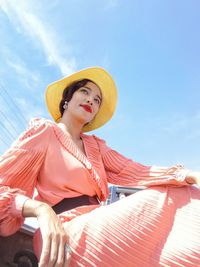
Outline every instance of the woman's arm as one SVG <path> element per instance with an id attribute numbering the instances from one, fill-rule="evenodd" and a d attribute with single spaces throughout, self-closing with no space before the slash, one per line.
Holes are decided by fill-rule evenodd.
<path id="1" fill-rule="evenodd" d="M 42 248 L 42 252 L 39 265 L 40 267 L 63 266 L 65 261 L 64 248 L 66 241 L 66 236 L 60 220 L 50 206 L 44 203 L 32 199 L 33 193 L 39 172 L 44 160 L 52 131 L 51 126 L 48 121 L 42 120 L 34 120 L 28 130 L 24 132 L 11 148 L 0 158 L 0 235 L 11 235 L 19 229 L 23 222 L 25 217 L 37 217 L 41 232 L 43 244 Z"/>
<path id="2" fill-rule="evenodd" d="M 125 157 L 116 151 L 108 147 L 104 141 L 96 137 L 95 137 L 99 145 L 100 151 L 104 165 L 107 175 L 109 183 L 126 186 L 142 186 L 165 185 L 176 185 L 178 186 L 183 185 L 187 185 L 189 180 L 189 175 L 187 181 L 186 178 L 190 171 L 181 165 L 175 165 L 170 167 L 148 166 L 139 163 Z"/>
<path id="3" fill-rule="evenodd" d="M 34 189 L 40 168 L 44 160 L 50 134 L 48 125 L 42 120 L 34 120 L 31 125 L 19 138 L 4 155 L 0 156 L 0 235 L 6 236 L 12 234 L 18 230 L 24 221 L 22 214 L 22 208 L 24 203 L 27 199 L 32 197 Z"/>

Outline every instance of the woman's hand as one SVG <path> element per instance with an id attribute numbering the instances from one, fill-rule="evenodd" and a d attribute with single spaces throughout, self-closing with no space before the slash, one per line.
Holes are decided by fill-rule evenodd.
<path id="1" fill-rule="evenodd" d="M 192 171 L 188 173 L 186 177 L 186 182 L 189 184 L 197 184 L 200 188 L 200 172 L 192 172 Z"/>
<path id="2" fill-rule="evenodd" d="M 67 236 L 60 220 L 53 210 L 50 206 L 44 203 L 30 199 L 25 202 L 23 209 L 23 213 L 24 217 L 28 217 L 32 216 L 37 217 L 40 228 L 42 239 L 42 250 L 39 265 L 39 267 L 63 267 L 67 266 L 67 257 L 65 249 L 65 246 L 67 242 Z"/>

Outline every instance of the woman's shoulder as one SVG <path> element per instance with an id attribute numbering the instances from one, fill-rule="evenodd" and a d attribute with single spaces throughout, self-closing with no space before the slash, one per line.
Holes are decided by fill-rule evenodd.
<path id="1" fill-rule="evenodd" d="M 47 129 L 53 128 L 53 125 L 54 127 L 56 123 L 51 120 L 46 118 L 34 117 L 29 120 L 28 125 L 26 129 L 26 131 L 31 131 L 35 132 L 44 130 L 49 130 Z"/>
<path id="2" fill-rule="evenodd" d="M 106 145 L 106 141 L 103 139 L 99 137 L 94 134 L 89 135 L 87 134 L 82 134 L 82 137 L 84 137 L 84 140 L 88 142 L 86 143 L 90 143 L 91 145 L 95 145 L 96 147 L 96 144 L 99 148 L 107 146 Z"/>
<path id="3" fill-rule="evenodd" d="M 27 127 L 24 132 L 20 135 L 18 140 L 21 141 L 31 137 L 37 136 L 41 136 L 46 135 L 47 132 L 52 128 L 53 122 L 47 119 L 43 118 L 38 118 L 32 118 L 30 119 Z"/>
<path id="4" fill-rule="evenodd" d="M 84 139 L 92 140 L 98 142 L 103 142 L 101 141 L 106 142 L 104 140 L 94 134 L 88 134 L 82 133 L 81 136 L 85 138 Z"/>
<path id="5" fill-rule="evenodd" d="M 28 128 L 37 128 L 41 126 L 51 126 L 55 123 L 49 119 L 37 117 L 32 118 L 30 119 L 28 124 Z"/>

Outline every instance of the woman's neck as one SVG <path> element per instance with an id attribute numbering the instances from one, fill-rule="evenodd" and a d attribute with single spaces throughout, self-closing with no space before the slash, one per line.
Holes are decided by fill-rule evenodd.
<path id="1" fill-rule="evenodd" d="M 60 127 L 69 134 L 74 141 L 80 140 L 80 136 L 82 129 L 83 125 L 76 121 L 77 122 L 73 121 L 72 121 L 67 118 L 63 116 L 58 124 L 59 128 Z"/>

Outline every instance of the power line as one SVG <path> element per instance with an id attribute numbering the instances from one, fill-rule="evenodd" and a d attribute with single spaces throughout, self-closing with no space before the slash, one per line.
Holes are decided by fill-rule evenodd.
<path id="1" fill-rule="evenodd" d="M 15 132 L 18 136 L 19 133 L 15 126 L 9 118 L 1 111 L 0 110 L 0 115 L 5 119 Z"/>
<path id="2" fill-rule="evenodd" d="M 8 147 L 11 145 L 4 140 L 6 139 L 3 139 L 0 135 L 0 138 L 1 142 L 5 144 L 7 148 Z"/>
<path id="3" fill-rule="evenodd" d="M 0 125 L 6 132 L 7 136 L 10 136 L 11 137 L 11 141 L 15 140 L 16 138 L 17 137 L 13 135 L 11 131 L 7 128 L 6 128 L 4 124 L 0 121 Z"/>
<path id="4" fill-rule="evenodd" d="M 23 127 L 23 128 L 27 125 L 27 121 L 20 109 L 13 100 L 13 98 L 8 92 L 5 87 L 1 84 L 0 83 L 0 88 L 3 90 L 0 90 L 1 93 L 2 91 L 8 96 L 6 97 L 2 95 L 4 94 L 0 93 L 2 97 L 11 109 L 14 109 L 15 112 L 13 113 L 20 122 L 22 123 Z M 9 102 L 8 100 L 9 98 Z M 17 113 L 16 111 L 17 109 Z M 19 115 L 20 113 L 20 117 Z"/>
<path id="5" fill-rule="evenodd" d="M 13 142 L 19 134 L 19 132 L 16 127 L 12 120 L 8 117 L 6 113 L 1 110 L 0 111 L 0 117 L 2 118 L 0 121 L 0 127 L 1 131 L 0 138 L 1 142 L 7 147 L 9 147 L 12 142 L 13 144 Z M 17 125 L 22 129 L 26 127 L 27 123 L 26 119 L 25 118 L 20 109 L 13 100 L 13 98 L 2 84 L 0 84 L 0 97 L 2 98 L 3 102 L 7 104 L 7 106 L 9 109 L 9 114 L 11 114 L 16 121 L 17 119 Z M 6 124 L 2 122 L 2 121 L 6 121 Z"/>

